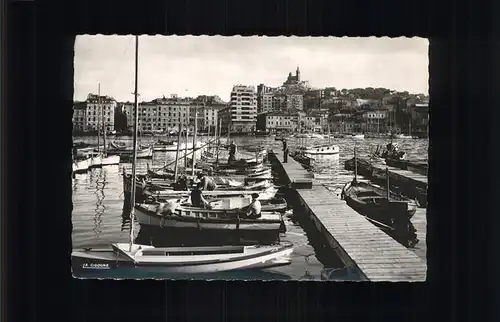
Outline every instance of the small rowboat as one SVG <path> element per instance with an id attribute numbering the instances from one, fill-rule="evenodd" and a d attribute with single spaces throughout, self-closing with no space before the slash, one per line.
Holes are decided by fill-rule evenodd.
<path id="1" fill-rule="evenodd" d="M 162 274 L 176 275 L 210 273 L 246 269 L 261 269 L 289 265 L 291 261 L 290 256 L 293 251 L 293 244 L 286 242 L 277 245 L 239 246 L 170 247 L 157 247 L 145 245 L 122 243 L 111 244 L 111 249 L 94 249 L 90 248 L 72 251 L 72 272 L 76 276 L 87 274 L 94 276 L 109 276 L 114 277 L 133 272 L 156 275 Z"/>
<path id="2" fill-rule="evenodd" d="M 172 228 L 197 229 L 207 231 L 237 231 L 242 233 L 249 232 L 270 232 L 275 231 L 277 235 L 284 227 L 283 220 L 281 214 L 277 212 L 262 212 L 261 218 L 245 218 L 241 212 L 235 209 L 205 209 L 196 207 L 182 206 L 178 206 L 175 210 L 173 215 L 163 217 L 156 212 L 158 204 L 139 204 L 135 206 L 136 217 L 141 225 Z"/>
<path id="3" fill-rule="evenodd" d="M 405 243 L 407 247 L 414 247 L 418 242 L 415 229 L 410 220 L 415 213 L 418 205 L 415 201 L 407 199 L 390 191 L 390 199 L 387 198 L 387 191 L 368 183 L 354 180 L 345 185 L 342 191 L 342 197 L 347 203 L 352 208 L 364 216 L 376 225 L 383 229 L 396 232 L 405 235 Z"/>
<path id="4" fill-rule="evenodd" d="M 133 153 L 133 149 L 126 147 L 128 148 L 111 149 L 107 150 L 107 153 L 111 155 L 117 155 L 121 157 L 122 158 L 128 158 L 132 157 Z M 153 148 L 151 147 L 145 147 L 147 148 L 142 148 L 137 151 L 137 158 L 144 158 L 144 159 L 148 158 L 152 158 L 153 154 Z"/>

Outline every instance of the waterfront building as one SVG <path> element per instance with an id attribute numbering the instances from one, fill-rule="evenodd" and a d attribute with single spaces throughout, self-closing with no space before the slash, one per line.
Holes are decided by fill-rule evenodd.
<path id="1" fill-rule="evenodd" d="M 190 107 L 193 99 L 188 98 L 180 98 L 174 94 L 169 98 L 164 97 L 155 99 L 149 102 L 139 102 L 139 109 L 138 117 L 139 121 L 139 130 L 151 132 L 160 132 L 177 131 L 180 123 L 183 127 L 189 125 L 190 111 Z M 123 106 L 123 111 L 127 117 L 127 126 L 131 129 L 133 128 L 134 120 L 134 114 L 135 108 L 133 103 L 125 103 Z"/>
<path id="2" fill-rule="evenodd" d="M 274 94 L 277 89 L 260 84 L 257 88 L 257 112 L 260 113 L 265 113 L 272 112 L 273 110 L 273 98 Z"/>
<path id="3" fill-rule="evenodd" d="M 90 93 L 87 97 L 86 104 L 86 109 L 85 116 L 86 118 L 85 131 L 96 131 L 98 127 L 102 128 L 104 121 L 105 127 L 107 132 L 114 130 L 114 126 L 115 110 L 117 103 L 115 99 L 111 97 L 107 96 L 99 96 L 95 94 Z"/>
<path id="4" fill-rule="evenodd" d="M 197 127 L 199 131 L 208 132 L 209 128 L 211 133 L 214 133 L 217 122 L 218 116 L 218 111 L 228 106 L 228 104 L 222 100 L 219 96 L 209 96 L 203 95 L 197 97 L 193 102 L 191 106 L 190 119 L 190 123 L 193 127 L 194 116 L 197 115 Z"/>
<path id="5" fill-rule="evenodd" d="M 227 107 L 219 110 L 218 113 L 218 122 L 220 119 L 220 125 L 221 127 L 220 132 L 223 133 L 227 133 L 229 128 L 230 128 L 231 122 L 231 105 Z"/>
<path id="6" fill-rule="evenodd" d="M 277 112 L 282 112 L 286 110 L 286 95 L 281 93 L 278 93 L 274 95 L 272 99 L 272 111 Z"/>
<path id="7" fill-rule="evenodd" d="M 362 112 L 362 128 L 365 132 L 378 133 L 386 133 L 389 131 L 388 126 L 388 110 L 383 110 L 379 109 L 381 110 L 367 111 Z"/>
<path id="8" fill-rule="evenodd" d="M 255 130 L 257 111 L 257 95 L 254 86 L 239 85 L 235 85 L 231 91 L 230 112 L 230 128 L 233 133 L 253 132 Z"/>
<path id="9" fill-rule="evenodd" d="M 265 131 L 274 132 L 280 132 L 282 131 L 293 132 L 297 131 L 298 127 L 299 119 L 299 114 L 297 113 L 275 112 L 265 114 Z"/>
<path id="10" fill-rule="evenodd" d="M 321 118 L 317 112 L 313 112 L 309 114 L 305 112 L 301 111 L 302 112 L 298 112 L 299 119 L 298 126 L 298 130 L 301 132 L 308 132 L 321 130 Z"/>
<path id="11" fill-rule="evenodd" d="M 78 132 L 82 132 L 86 131 L 86 102 L 75 102 L 73 108 L 73 131 Z"/>

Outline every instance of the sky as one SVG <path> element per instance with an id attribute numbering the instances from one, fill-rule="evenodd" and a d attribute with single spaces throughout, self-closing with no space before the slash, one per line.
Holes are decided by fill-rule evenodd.
<path id="1" fill-rule="evenodd" d="M 173 94 L 181 96 L 217 95 L 227 102 L 234 84 L 254 85 L 263 84 L 274 87 L 279 86 L 285 81 L 290 71 L 294 74 L 299 65 L 302 80 L 307 80 L 312 87 L 319 88 L 329 87 L 348 88 L 382 87 L 400 91 L 428 94 L 428 40 L 424 38 L 384 38 L 284 37 L 160 36 L 139 36 L 139 46 L 138 91 L 142 102 Z M 76 37 L 74 63 L 74 100 L 86 100 L 88 93 L 96 93 L 99 82 L 102 95 L 112 96 L 119 101 L 133 101 L 135 57 L 135 36 L 82 35 Z"/>

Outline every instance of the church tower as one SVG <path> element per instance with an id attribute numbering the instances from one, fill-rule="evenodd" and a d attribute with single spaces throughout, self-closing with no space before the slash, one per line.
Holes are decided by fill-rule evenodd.
<path id="1" fill-rule="evenodd" d="M 299 66 L 297 66 L 296 72 L 296 76 L 297 82 L 300 82 L 300 73 Z"/>

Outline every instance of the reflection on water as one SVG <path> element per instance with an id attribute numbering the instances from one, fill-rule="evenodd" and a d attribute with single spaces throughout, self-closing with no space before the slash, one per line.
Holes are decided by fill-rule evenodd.
<path id="1" fill-rule="evenodd" d="M 100 226 L 102 222 L 101 217 L 107 208 L 104 202 L 105 196 L 104 192 L 106 184 L 106 172 L 103 168 L 99 170 L 97 178 L 95 178 L 95 191 L 94 193 L 96 197 L 96 207 L 94 211 L 95 212 L 94 221 L 95 226 L 93 230 L 98 238 L 101 233 Z M 92 178 L 91 181 L 92 183 Z"/>
<path id="2" fill-rule="evenodd" d="M 119 166 L 112 166 L 95 169 L 83 174 L 77 174 L 73 180 L 73 211 L 72 215 L 73 229 L 73 248 L 88 247 L 108 247 L 111 242 L 128 242 L 130 229 L 130 204 L 124 202 L 121 168 L 131 169 L 131 163 L 124 163 Z M 294 279 L 309 280 L 361 280 L 354 271 L 345 268 L 334 255 L 322 236 L 316 233 L 316 228 L 306 214 L 299 211 L 294 213 L 290 211 L 283 217 L 288 230 L 282 240 L 291 242 L 295 245 L 291 265 L 263 271 L 240 271 L 189 277 L 184 275 L 183 278 L 207 279 L 248 280 Z M 332 192 L 339 194 L 344 184 L 352 179 L 353 173 L 344 169 L 343 162 L 353 156 L 353 150 L 356 144 L 360 157 L 364 157 L 379 144 L 386 144 L 386 140 L 378 139 L 355 140 L 351 139 L 333 139 L 331 143 L 340 145 L 340 155 L 335 157 L 329 156 L 315 156 L 316 160 L 311 170 L 317 180 Z M 144 244 L 152 244 L 157 241 L 175 237 L 175 232 L 164 230 L 159 231 L 142 227 L 136 222 L 134 228 L 135 241 Z M 427 140 L 398 140 L 400 148 L 406 152 L 409 160 L 427 160 Z M 147 164 L 154 168 L 175 160 L 175 152 L 155 153 L 153 160 L 138 159 L 137 173 L 146 173 Z M 271 138 L 235 137 L 236 144 L 240 147 L 261 145 L 268 148 L 281 149 L 282 143 Z M 123 278 L 145 277 L 132 272 L 125 272 Z M 309 138 L 305 144 L 312 145 L 327 142 Z M 73 140 L 97 143 L 96 138 L 77 138 Z M 297 139 L 289 138 L 289 146 L 292 151 L 297 144 Z M 155 141 L 159 138 L 141 138 L 142 144 Z"/>

